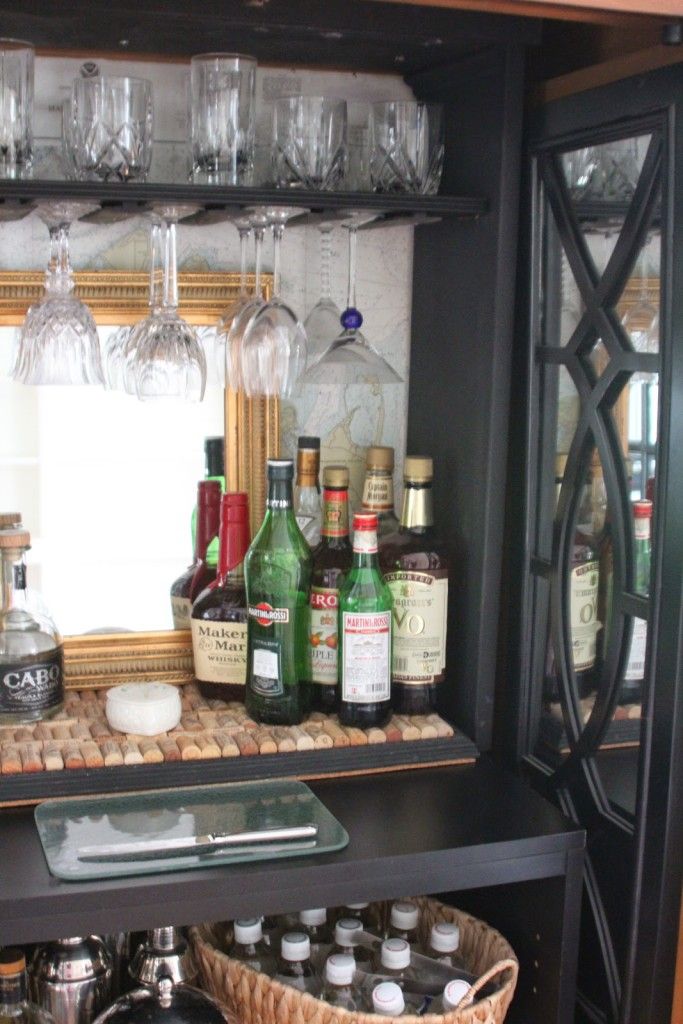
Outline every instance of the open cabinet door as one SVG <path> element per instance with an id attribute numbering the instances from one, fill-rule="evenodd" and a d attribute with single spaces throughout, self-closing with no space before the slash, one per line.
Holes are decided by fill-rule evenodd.
<path id="1" fill-rule="evenodd" d="M 681 892 L 683 804 L 682 637 L 683 507 L 683 64 L 557 101 L 534 113 L 529 142 L 529 263 L 517 357 L 526 375 L 527 391 L 514 397 L 526 425 L 513 464 L 526 466 L 525 483 L 516 495 L 516 535 L 526 538 L 517 565 L 511 565 L 519 641 L 514 726 L 507 733 L 508 748 L 542 791 L 588 832 L 579 969 L 579 1019 L 624 1024 L 657 1024 L 670 1020 Z"/>

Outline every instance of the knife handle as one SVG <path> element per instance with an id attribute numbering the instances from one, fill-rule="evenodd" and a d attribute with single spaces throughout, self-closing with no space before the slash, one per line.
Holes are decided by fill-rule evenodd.
<path id="1" fill-rule="evenodd" d="M 231 845 L 240 845 L 264 842 L 278 842 L 292 840 L 313 838 L 317 836 L 318 826 L 312 823 L 302 825 L 274 827 L 250 831 L 242 831 L 238 833 L 224 834 L 210 834 L 211 844 L 216 846 Z"/>

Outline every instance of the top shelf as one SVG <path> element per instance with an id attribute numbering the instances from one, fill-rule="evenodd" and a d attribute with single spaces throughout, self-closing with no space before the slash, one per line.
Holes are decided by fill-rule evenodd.
<path id="1" fill-rule="evenodd" d="M 62 199 L 87 200 L 99 203 L 103 212 L 100 219 L 144 213 L 156 204 L 196 204 L 202 212 L 199 223 L 211 218 L 225 219 L 248 207 L 266 205 L 309 209 L 311 219 L 322 220 L 326 217 L 341 219 L 355 210 L 372 211 L 379 215 L 374 224 L 407 219 L 415 223 L 444 218 L 477 218 L 488 211 L 488 201 L 481 197 L 440 195 L 380 194 L 364 192 L 327 192 L 312 190 L 290 190 L 262 187 L 212 186 L 187 183 L 154 183 L 86 182 L 59 180 L 2 180 L 0 184 L 0 221 L 19 219 L 41 201 Z"/>

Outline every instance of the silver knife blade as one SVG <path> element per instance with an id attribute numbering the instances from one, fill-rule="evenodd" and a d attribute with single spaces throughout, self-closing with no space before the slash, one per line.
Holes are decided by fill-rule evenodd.
<path id="1" fill-rule="evenodd" d="M 229 847 L 263 847 L 274 844 L 294 843 L 298 840 L 316 839 L 318 828 L 316 824 L 310 823 L 296 826 L 270 827 L 265 829 L 227 833 L 210 833 L 202 835 L 164 839 L 149 839 L 126 843 L 92 845 L 79 848 L 77 852 L 77 860 L 92 862 L 149 859 L 184 854 L 202 854 Z"/>

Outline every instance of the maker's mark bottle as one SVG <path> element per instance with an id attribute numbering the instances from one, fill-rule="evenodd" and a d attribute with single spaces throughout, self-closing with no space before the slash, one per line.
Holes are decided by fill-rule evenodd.
<path id="1" fill-rule="evenodd" d="M 310 549 L 296 522 L 293 509 L 293 461 L 284 459 L 268 460 L 268 501 L 264 520 L 246 555 L 245 567 L 248 619 L 248 638 L 246 706 L 250 715 L 258 721 L 270 724 L 298 724 L 308 709 L 308 657 L 309 594 L 312 562 Z"/>

